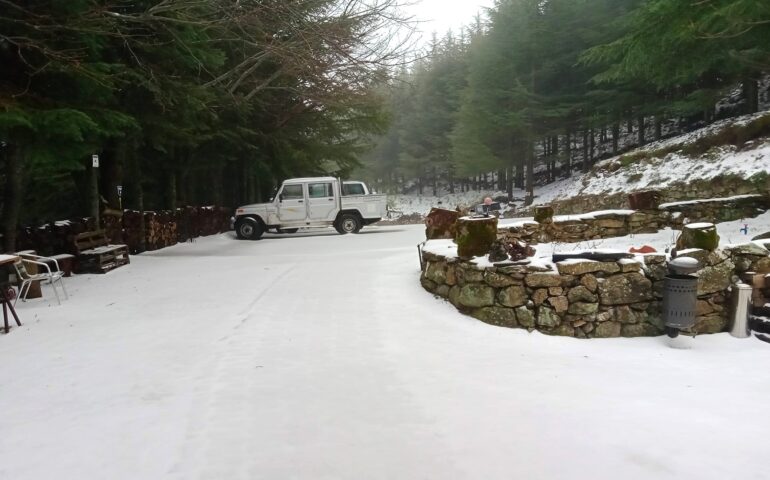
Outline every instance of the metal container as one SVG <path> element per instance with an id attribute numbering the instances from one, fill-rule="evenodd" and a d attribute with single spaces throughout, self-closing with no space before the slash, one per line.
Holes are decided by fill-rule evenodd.
<path id="1" fill-rule="evenodd" d="M 697 300 L 697 277 L 686 275 L 680 275 L 676 276 L 670 275 L 664 278 L 663 301 L 663 315 L 666 326 L 672 328 L 680 330 L 689 328 L 695 325 Z"/>
<path id="2" fill-rule="evenodd" d="M 747 338 L 750 336 L 749 317 L 751 306 L 751 302 L 753 287 L 742 282 L 732 286 L 732 302 L 731 319 L 730 334 L 735 337 L 740 338 Z"/>

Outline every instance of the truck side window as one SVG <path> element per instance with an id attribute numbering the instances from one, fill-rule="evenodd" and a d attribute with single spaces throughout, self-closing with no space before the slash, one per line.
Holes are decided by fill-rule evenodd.
<path id="1" fill-rule="evenodd" d="M 347 196 L 350 195 L 365 195 L 364 189 L 362 184 L 358 183 L 349 183 L 348 185 L 346 182 L 343 186 L 343 195 Z"/>
<path id="2" fill-rule="evenodd" d="M 302 185 L 285 185 L 281 193 L 281 196 L 283 200 L 303 199 L 303 190 Z"/>
<path id="3" fill-rule="evenodd" d="M 332 184 L 330 183 L 314 183 L 314 184 L 308 184 L 309 198 L 322 198 L 333 197 Z"/>

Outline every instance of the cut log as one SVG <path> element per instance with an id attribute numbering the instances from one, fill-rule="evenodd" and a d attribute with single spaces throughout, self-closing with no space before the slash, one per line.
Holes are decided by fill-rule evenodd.
<path id="1" fill-rule="evenodd" d="M 425 218 L 426 232 L 426 239 L 430 240 L 435 239 L 452 239 L 455 237 L 456 223 L 459 217 L 459 212 L 440 208 L 432 208 L 430 212 Z"/>
<path id="2" fill-rule="evenodd" d="M 463 217 L 458 219 L 455 240 L 458 246 L 458 255 L 463 258 L 467 258 L 487 255 L 496 239 L 497 233 L 497 218 L 493 217 L 471 218 L 473 217 Z"/>
<path id="3" fill-rule="evenodd" d="M 684 225 L 682 232 L 677 240 L 676 245 L 678 250 L 693 248 L 701 249 L 710 251 L 714 251 L 718 247 L 720 238 L 717 232 L 715 225 L 710 223 L 696 223 L 694 224 Z"/>

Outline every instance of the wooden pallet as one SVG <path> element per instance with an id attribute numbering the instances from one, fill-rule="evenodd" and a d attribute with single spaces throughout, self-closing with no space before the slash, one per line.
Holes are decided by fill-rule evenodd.
<path id="1" fill-rule="evenodd" d="M 85 232 L 77 235 L 74 241 L 76 250 L 78 253 L 78 272 L 105 273 L 119 267 L 130 263 L 128 248 L 126 245 L 118 244 L 110 244 L 108 239 L 104 230 L 89 232 Z"/>

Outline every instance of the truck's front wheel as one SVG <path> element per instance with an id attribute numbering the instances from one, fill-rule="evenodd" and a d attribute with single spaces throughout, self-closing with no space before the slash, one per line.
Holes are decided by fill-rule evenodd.
<path id="1" fill-rule="evenodd" d="M 239 220 L 236 225 L 236 233 L 238 238 L 242 239 L 257 240 L 261 238 L 264 230 L 258 220 L 250 217 L 247 217 Z"/>
<path id="2" fill-rule="evenodd" d="M 342 214 L 337 221 L 335 225 L 336 230 L 341 234 L 358 233 L 363 226 L 361 221 L 359 217 L 353 214 Z"/>

